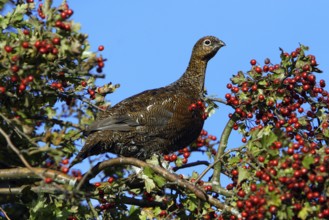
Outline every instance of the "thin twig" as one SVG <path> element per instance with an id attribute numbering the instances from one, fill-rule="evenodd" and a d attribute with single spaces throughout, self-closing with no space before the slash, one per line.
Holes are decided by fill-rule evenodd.
<path id="1" fill-rule="evenodd" d="M 93 108 L 97 108 L 96 109 L 101 111 L 103 112 L 107 111 L 105 110 L 104 109 L 97 106 L 86 99 L 85 99 L 82 97 L 78 97 L 79 100 L 93 107 Z"/>
<path id="2" fill-rule="evenodd" d="M 38 145 L 33 141 L 32 140 L 32 139 L 19 129 L 17 126 L 13 125 L 12 121 L 5 116 L 1 113 L 0 112 L 0 116 L 5 120 L 8 125 L 13 127 L 13 129 L 18 135 L 22 136 L 27 139 L 30 143 L 37 147 L 39 147 L 39 145 Z"/>
<path id="3" fill-rule="evenodd" d="M 217 160 L 212 163 L 213 164 L 208 165 L 208 166 L 198 177 L 195 181 L 195 185 L 196 184 L 205 176 L 208 171 L 214 167 L 214 165 L 220 161 L 220 159 Z"/>
<path id="4" fill-rule="evenodd" d="M 208 96 L 208 100 L 215 101 L 213 102 L 218 102 L 226 105 L 227 103 L 227 102 L 220 98 L 209 98 Z"/>
<path id="5" fill-rule="evenodd" d="M 89 198 L 86 198 L 87 203 L 93 215 L 94 219 L 100 220 L 99 219 L 99 217 L 97 212 L 94 207 Z"/>
<path id="6" fill-rule="evenodd" d="M 7 220 L 11 220 L 4 210 L 0 207 L 0 211 L 3 213 Z"/>
<path id="7" fill-rule="evenodd" d="M 230 149 L 225 152 L 221 157 L 221 159 L 225 156 L 233 152 L 239 152 L 243 150 L 246 146 L 244 144 L 243 146 L 235 148 Z"/>
<path id="8" fill-rule="evenodd" d="M 27 161 L 22 154 L 15 146 L 11 141 L 11 139 L 10 138 L 2 128 L 0 128 L 0 132 L 4 137 L 6 139 L 7 143 L 11 149 L 15 152 L 26 167 L 32 171 L 32 167 Z"/>
<path id="9" fill-rule="evenodd" d="M 210 163 L 207 161 L 194 161 L 196 162 L 192 162 L 190 163 L 184 164 L 178 167 L 173 167 L 173 171 L 176 172 L 177 170 L 186 168 L 200 165 L 204 165 L 209 166 Z"/>

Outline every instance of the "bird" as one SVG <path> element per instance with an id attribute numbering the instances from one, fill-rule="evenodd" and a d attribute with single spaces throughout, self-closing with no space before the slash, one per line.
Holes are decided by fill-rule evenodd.
<path id="1" fill-rule="evenodd" d="M 187 69 L 178 80 L 164 87 L 144 91 L 140 93 L 123 100 L 107 110 L 101 113 L 98 117 L 87 129 L 87 137 L 84 145 L 76 157 L 71 164 L 72 166 L 90 156 L 110 152 L 125 157 L 132 157 L 143 160 L 150 158 L 153 154 L 166 154 L 174 152 L 187 146 L 197 139 L 203 127 L 204 121 L 203 115 L 204 111 L 202 104 L 204 100 L 204 84 L 207 64 L 209 60 L 213 58 L 221 47 L 225 46 L 224 42 L 216 37 L 212 36 L 205 36 L 198 40 L 194 46 Z"/>

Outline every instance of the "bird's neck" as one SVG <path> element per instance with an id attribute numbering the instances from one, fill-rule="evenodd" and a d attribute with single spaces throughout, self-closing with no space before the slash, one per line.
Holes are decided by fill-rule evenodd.
<path id="1" fill-rule="evenodd" d="M 207 62 L 202 60 L 192 58 L 190 61 L 189 65 L 185 72 L 177 82 L 180 86 L 184 87 L 188 90 L 189 90 L 194 94 L 201 96 L 204 92 L 205 72 L 206 72 Z"/>

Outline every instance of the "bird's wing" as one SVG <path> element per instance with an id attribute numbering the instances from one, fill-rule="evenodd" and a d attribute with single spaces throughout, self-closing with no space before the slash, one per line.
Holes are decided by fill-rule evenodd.
<path id="1" fill-rule="evenodd" d="M 173 116 L 173 109 L 169 109 L 166 107 L 168 102 L 171 98 L 170 95 L 165 95 L 166 88 L 162 88 L 155 90 L 147 90 L 143 92 L 126 99 L 112 107 L 109 111 L 100 116 L 99 120 L 97 120 L 90 125 L 87 132 L 89 133 L 91 132 L 103 130 L 122 131 L 130 131 L 134 129 L 138 126 L 142 126 L 146 124 L 151 127 L 162 126 L 166 125 Z"/>
<path id="2" fill-rule="evenodd" d="M 91 124 L 88 129 L 88 132 L 103 130 L 109 130 L 124 131 L 128 131 L 132 129 L 134 127 L 139 125 L 139 123 L 138 122 L 127 115 L 110 115 L 106 118 L 101 120 L 98 120 Z"/>

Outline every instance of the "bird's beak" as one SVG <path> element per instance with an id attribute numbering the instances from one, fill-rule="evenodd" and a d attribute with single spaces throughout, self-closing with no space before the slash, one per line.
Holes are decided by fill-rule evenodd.
<path id="1" fill-rule="evenodd" d="M 222 41 L 220 39 L 219 43 L 219 47 L 222 47 L 227 45 Z"/>

